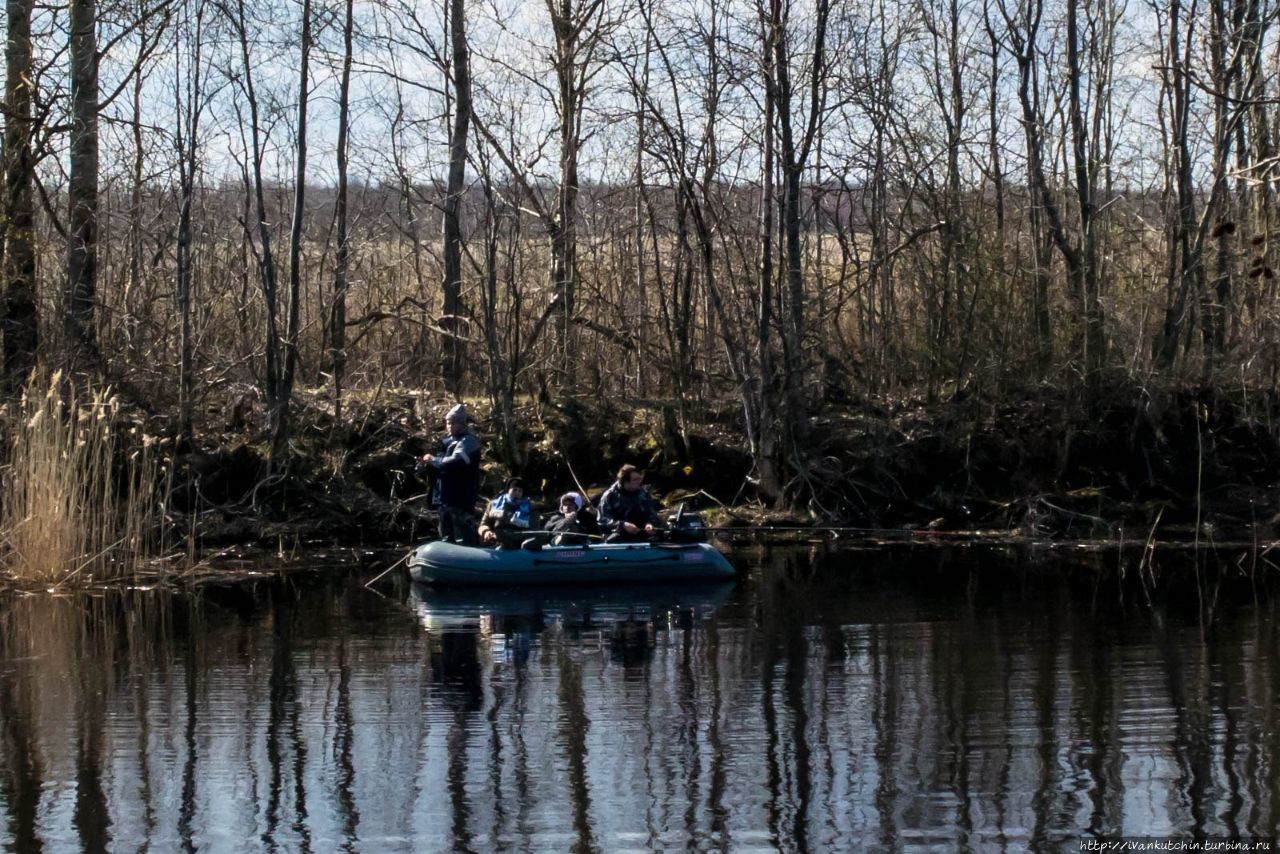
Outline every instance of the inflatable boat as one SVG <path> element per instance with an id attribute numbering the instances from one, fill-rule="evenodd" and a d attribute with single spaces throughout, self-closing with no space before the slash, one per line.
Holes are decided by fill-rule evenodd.
<path id="1" fill-rule="evenodd" d="M 609 543 L 578 546 L 546 546 L 537 550 L 479 548 L 435 541 L 415 547 L 408 564 L 410 576 L 414 581 L 435 585 L 486 585 L 565 584 L 726 579 L 737 575 L 733 565 L 713 546 L 707 543 Z"/>

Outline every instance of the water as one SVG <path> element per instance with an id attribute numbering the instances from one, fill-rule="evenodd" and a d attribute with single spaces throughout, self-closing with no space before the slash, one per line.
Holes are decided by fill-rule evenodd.
<path id="1" fill-rule="evenodd" d="M 737 584 L 433 595 L 402 580 L 367 591 L 354 571 L 205 592 L 193 599 L 160 596 L 10 597 L 0 602 L 0 847 L 6 850 L 602 850 L 1074 850 L 1080 837 L 1106 835 L 1273 836 L 1280 818 L 1277 637 L 1273 569 L 1247 555 L 1158 554 L 1153 571 L 1138 571 L 1139 554 L 943 548 L 881 551 L 756 550 L 734 554 L 746 574 Z"/>

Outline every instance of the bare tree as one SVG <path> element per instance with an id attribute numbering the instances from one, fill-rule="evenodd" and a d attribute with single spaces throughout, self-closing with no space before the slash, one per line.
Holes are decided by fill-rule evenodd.
<path id="1" fill-rule="evenodd" d="M 1225 311 L 1231 295 L 1226 242 L 1236 229 L 1223 223 L 1233 147 L 1237 145 L 1241 126 L 1254 111 L 1251 101 L 1238 95 L 1253 90 L 1262 69 L 1260 48 L 1277 11 L 1246 0 L 1216 0 L 1208 4 L 1208 16 L 1183 6 L 1180 0 L 1170 0 L 1162 24 L 1162 95 L 1169 115 L 1168 140 L 1172 165 L 1171 181 L 1176 207 L 1169 233 L 1172 242 L 1164 318 L 1155 349 L 1156 365 L 1168 369 L 1185 345 L 1187 322 L 1193 304 L 1199 303 L 1206 376 L 1225 341 Z M 1207 161 L 1209 165 L 1208 194 L 1194 179 L 1199 156 L 1194 135 L 1197 105 L 1203 96 L 1212 100 L 1213 116 Z M 1209 287 L 1206 255 L 1210 241 L 1216 238 L 1219 246 L 1215 287 Z M 1208 66 L 1202 71 L 1195 62 L 1202 42 Z"/>
<path id="2" fill-rule="evenodd" d="M 472 116 L 475 126 L 527 199 L 550 243 L 550 281 L 553 295 L 531 331 L 527 346 L 533 347 L 548 322 L 555 316 L 555 354 L 557 384 L 573 382 L 575 306 L 577 287 L 579 156 L 584 137 L 585 96 L 592 81 L 602 70 L 601 47 L 616 22 L 604 16 L 604 0 L 545 0 L 555 42 L 551 58 L 556 84 L 553 95 L 558 149 L 558 166 L 554 202 L 548 201 L 528 170 L 528 165 L 511 140 L 505 140 L 476 113 Z"/>
<path id="3" fill-rule="evenodd" d="M 603 17 L 604 0 L 545 0 L 555 39 L 553 62 L 558 94 L 556 105 L 558 115 L 559 175 L 553 227 L 551 231 L 551 275 L 559 307 L 557 334 L 560 365 L 566 379 L 572 376 L 573 357 L 575 350 L 572 333 L 577 293 L 577 283 L 579 156 L 584 134 L 583 120 L 587 86 L 598 71 L 597 50 L 608 28 Z"/>
<path id="4" fill-rule="evenodd" d="M 759 203 L 759 267 L 755 346 L 757 375 L 754 379 L 759 385 L 757 420 L 761 437 L 755 459 L 760 492 L 773 501 L 780 500 L 783 494 L 784 464 L 781 457 L 785 444 L 779 435 L 780 401 L 772 341 L 775 309 L 774 234 L 776 150 L 775 124 L 779 97 L 775 66 L 778 61 L 778 48 L 775 42 L 783 36 L 779 18 L 780 0 L 767 0 L 768 8 L 762 10 L 760 59 L 761 73 L 765 81 L 761 136 L 761 185 Z"/>
<path id="5" fill-rule="evenodd" d="M 179 317 L 179 434 L 188 440 L 193 434 L 192 402 L 194 378 L 194 358 L 192 320 L 193 243 L 192 218 L 197 170 L 199 166 L 201 120 L 209 97 L 204 90 L 204 0 L 185 0 L 180 8 L 181 22 L 174 32 L 174 43 L 189 48 L 188 63 L 180 63 L 184 53 L 177 51 L 180 73 L 175 75 L 174 91 L 177 108 L 175 144 L 179 178 L 175 299 Z"/>
<path id="6" fill-rule="evenodd" d="M 761 12 L 763 36 L 761 72 L 765 83 L 763 134 L 764 185 L 761 196 L 761 251 L 758 344 L 762 382 L 776 384 L 784 410 L 775 421 L 779 444 L 778 453 L 761 455 L 768 460 L 761 470 L 761 490 L 777 501 L 786 501 L 785 491 L 791 476 L 803 475 L 807 465 L 808 399 L 803 383 L 806 372 L 807 294 L 804 278 L 802 239 L 801 184 L 826 108 L 828 74 L 826 44 L 830 7 L 828 0 L 816 0 L 807 79 L 803 82 L 806 105 L 797 124 L 794 105 L 793 60 L 795 33 L 789 2 L 770 0 Z M 781 363 L 776 366 L 768 353 L 775 298 L 773 291 L 773 206 L 780 207 L 785 286 L 777 295 L 777 305 L 781 310 Z M 782 176 L 781 199 L 775 202 L 773 182 L 775 157 Z M 762 400 L 771 400 L 768 390 Z"/>
<path id="7" fill-rule="evenodd" d="M 966 143 L 965 123 L 972 103 L 965 78 L 968 71 L 962 8 L 960 0 L 944 0 L 936 5 L 928 1 L 920 5 L 920 17 L 929 39 L 927 76 L 931 93 L 943 125 L 943 156 L 946 172 L 939 186 L 935 186 L 933 207 L 939 217 L 941 250 L 935 284 L 924 286 L 933 292 L 927 302 L 929 359 L 928 390 L 931 395 L 937 393 L 939 383 L 954 372 L 962 375 L 964 359 L 954 348 L 958 337 L 966 344 L 971 336 L 959 327 L 958 315 L 964 310 L 966 285 L 971 285 L 973 293 L 970 299 L 976 302 L 979 278 L 971 281 L 965 271 L 970 268 L 975 247 L 964 204 L 961 163 Z"/>
<path id="8" fill-rule="evenodd" d="M 1086 57 L 1081 50 L 1080 0 L 1067 0 L 1065 28 L 1066 66 L 1062 73 L 1066 84 L 1066 106 L 1071 167 L 1070 192 L 1073 196 L 1075 221 L 1069 224 L 1049 177 L 1045 138 L 1046 118 L 1039 101 L 1038 87 L 1041 58 L 1040 33 L 1044 11 L 1043 0 L 1024 0 L 1015 16 L 1003 7 L 1011 46 L 1019 68 L 1019 94 L 1027 145 L 1029 179 L 1036 203 L 1043 212 L 1048 234 L 1066 265 L 1069 283 L 1068 294 L 1083 327 L 1075 352 L 1085 377 L 1095 380 L 1105 361 L 1106 338 L 1100 293 L 1097 186 L 1100 167 L 1107 154 L 1099 146 L 1099 124 L 1110 108 L 1111 50 L 1105 36 Z M 1091 22 L 1090 34 L 1110 25 L 1111 5 L 1102 3 L 1094 12 L 1099 18 Z M 1087 97 L 1081 87 L 1091 83 Z"/>
<path id="9" fill-rule="evenodd" d="M 448 177 L 443 209 L 443 329 L 448 332 L 443 341 L 443 375 L 447 389 L 455 395 L 460 394 L 464 372 L 465 349 L 459 336 L 463 330 L 462 277 L 462 242 L 461 211 L 467 156 L 467 146 L 472 109 L 469 51 L 466 32 L 465 7 L 463 0 L 449 0 L 449 24 L 453 94 L 453 120 L 450 134 Z"/>
<path id="10" fill-rule="evenodd" d="M 332 305 L 329 320 L 330 348 L 334 388 L 335 416 L 341 419 L 343 384 L 346 368 L 346 305 L 349 286 L 350 240 L 348 225 L 348 154 L 350 133 L 350 86 L 353 54 L 354 0 L 345 0 L 342 31 L 343 53 L 339 87 L 338 110 L 337 164 L 336 225 L 336 248 Z"/>
<path id="11" fill-rule="evenodd" d="M 247 161 L 242 167 L 247 209 L 252 198 L 252 217 L 246 214 L 244 224 L 248 247 L 255 255 L 265 307 L 265 388 L 267 409 L 271 416 L 273 437 L 285 435 L 279 428 L 282 414 L 287 420 L 288 401 L 282 398 L 284 372 L 276 257 L 272 243 L 271 219 L 269 215 L 263 171 L 264 135 L 257 92 L 254 81 L 254 63 L 244 0 L 235 0 L 234 6 L 223 6 L 223 10 L 233 31 L 240 54 L 241 66 L 230 75 L 244 97 L 248 113 L 247 128 L 241 116 L 241 130 L 248 133 Z M 253 244 L 255 233 L 258 243 Z"/>
<path id="12" fill-rule="evenodd" d="M 308 138 L 308 105 L 310 85 L 309 72 L 310 57 L 313 46 L 311 0 L 303 0 L 300 45 L 299 84 L 298 88 L 293 211 L 289 245 L 289 289 L 287 307 L 287 329 L 284 341 L 284 364 L 273 406 L 273 457 L 280 457 L 284 453 L 289 437 L 289 423 L 290 407 L 299 354 L 302 248 L 304 225 Z"/>
<path id="13" fill-rule="evenodd" d="M 492 171 L 492 153 L 480 138 L 472 153 L 484 202 L 481 234 L 483 250 L 478 263 L 482 286 L 479 291 L 487 370 L 487 388 L 496 423 L 498 439 L 498 457 L 516 470 L 525 462 L 517 439 L 515 404 L 517 382 L 522 370 L 525 344 L 520 322 L 523 311 L 523 295 L 518 283 L 512 256 L 523 235 L 519 212 L 506 210 L 500 201 L 500 193 Z M 507 263 L 500 269 L 504 239 L 504 229 Z"/>

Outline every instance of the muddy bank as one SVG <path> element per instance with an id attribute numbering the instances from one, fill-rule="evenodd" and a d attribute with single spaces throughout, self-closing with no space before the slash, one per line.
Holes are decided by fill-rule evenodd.
<path id="1" fill-rule="evenodd" d="M 751 459 L 734 402 L 703 402 L 687 408 L 683 425 L 674 408 L 660 401 L 613 402 L 570 398 L 556 405 L 531 403 L 518 413 L 519 431 L 509 446 L 498 441 L 483 402 L 475 401 L 479 433 L 486 442 L 483 494 L 494 495 L 511 473 L 522 475 L 544 508 L 577 483 L 598 495 L 622 462 L 645 467 L 652 492 L 671 508 L 683 500 L 717 523 L 839 525 L 873 528 L 951 530 L 998 529 L 1045 537 L 1134 536 L 1157 525 L 1166 535 L 1189 534 L 1198 520 L 1203 534 L 1234 535 L 1274 519 L 1280 475 L 1280 413 L 1274 393 L 1157 392 L 1128 383 L 1086 394 L 1036 387 L 997 399 L 971 395 L 936 403 L 908 399 L 854 402 L 812 415 L 807 465 L 798 475 L 800 507 L 782 509 L 765 506 L 754 491 Z M 435 530 L 422 482 L 415 474 L 415 458 L 431 449 L 447 404 L 405 394 L 370 405 L 349 401 L 343 421 L 335 422 L 323 400 L 312 400 L 300 412 L 300 428 L 285 466 L 267 466 L 265 439 L 245 430 L 206 434 L 178 460 L 172 498 L 176 527 L 210 545 L 253 540 L 363 544 L 400 543 L 428 536 Z"/>

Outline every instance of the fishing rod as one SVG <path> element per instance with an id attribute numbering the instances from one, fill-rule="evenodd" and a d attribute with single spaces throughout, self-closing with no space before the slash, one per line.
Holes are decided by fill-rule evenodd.
<path id="1" fill-rule="evenodd" d="M 522 536 L 531 535 L 560 535 L 591 538 L 592 539 L 604 539 L 609 535 L 599 534 L 595 534 L 573 531 L 566 531 L 542 529 L 497 528 L 493 531 L 500 535 L 503 533 L 518 534 Z"/>
<path id="2" fill-rule="evenodd" d="M 965 538 L 998 536 L 1013 533 L 999 530 L 938 530 L 927 528 L 873 528 L 835 525 L 762 525 L 740 524 L 736 525 L 702 526 L 690 529 L 674 529 L 700 531 L 708 533 L 737 533 L 742 534 L 775 533 L 848 534 L 869 537 L 910 537 Z"/>

